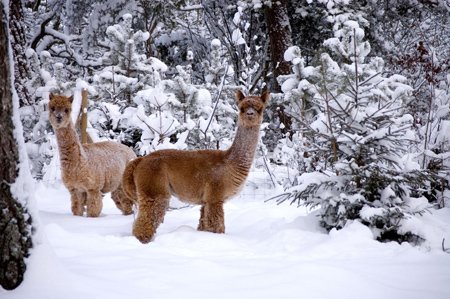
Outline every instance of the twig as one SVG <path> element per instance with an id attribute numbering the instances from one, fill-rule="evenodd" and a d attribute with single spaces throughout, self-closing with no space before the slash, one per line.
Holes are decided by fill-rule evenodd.
<path id="1" fill-rule="evenodd" d="M 356 51 L 357 50 L 356 39 L 356 28 L 354 28 L 353 31 L 354 37 L 353 41 L 354 47 L 354 52 L 355 76 L 355 101 L 358 105 L 359 86 L 359 82 L 358 65 L 358 59 Z"/>
<path id="2" fill-rule="evenodd" d="M 223 74 L 221 82 L 216 98 L 216 102 L 211 115 L 209 118 L 209 121 L 207 126 L 204 132 L 205 137 L 212 121 L 212 119 L 217 109 L 221 93 L 222 93 L 223 88 L 225 80 L 225 78 L 228 72 L 228 63 L 226 66 L 224 76 Z"/>
<path id="3" fill-rule="evenodd" d="M 152 127 L 143 119 L 137 114 L 136 115 L 140 121 L 141 120 L 154 134 L 158 134 L 159 136 L 159 133 Z"/>
<path id="4" fill-rule="evenodd" d="M 446 253 L 450 253 L 450 248 L 445 248 L 445 243 L 444 245 L 445 241 L 445 238 L 443 238 L 442 243 L 442 250 Z"/>
<path id="5" fill-rule="evenodd" d="M 263 156 L 264 166 L 265 169 L 268 173 L 272 182 L 274 189 L 276 186 L 276 184 L 274 180 L 273 175 L 269 167 L 267 162 L 267 158 L 265 153 L 263 149 L 261 148 L 260 147 Z"/>
<path id="6" fill-rule="evenodd" d="M 169 206 L 167 209 L 167 211 L 181 210 L 183 209 L 190 208 L 194 207 L 194 205 L 188 204 L 185 205 L 180 207 L 173 207 Z"/>

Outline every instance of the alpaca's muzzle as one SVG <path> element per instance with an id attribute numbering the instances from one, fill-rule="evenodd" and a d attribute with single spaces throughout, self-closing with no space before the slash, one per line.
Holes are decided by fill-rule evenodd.
<path id="1" fill-rule="evenodd" d="M 246 115 L 249 116 L 253 117 L 254 116 L 255 116 L 257 112 L 256 111 L 253 107 L 249 107 L 246 111 Z"/>

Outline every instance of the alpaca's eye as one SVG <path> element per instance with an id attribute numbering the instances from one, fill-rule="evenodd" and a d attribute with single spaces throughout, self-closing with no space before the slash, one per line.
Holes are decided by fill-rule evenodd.
<path id="1" fill-rule="evenodd" d="M 67 112 L 68 114 L 68 109 L 67 108 L 64 110 L 66 114 Z"/>
<path id="2" fill-rule="evenodd" d="M 243 114 L 245 110 L 242 106 L 240 109 L 241 114 L 242 112 Z"/>
<path id="3" fill-rule="evenodd" d="M 51 111 L 54 112 L 55 110 L 55 108 L 53 107 L 51 107 Z"/>

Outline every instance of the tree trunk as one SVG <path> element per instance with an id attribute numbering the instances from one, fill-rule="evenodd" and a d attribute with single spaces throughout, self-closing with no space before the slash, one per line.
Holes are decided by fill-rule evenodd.
<path id="1" fill-rule="evenodd" d="M 15 83 L 15 88 L 19 97 L 20 106 L 31 105 L 33 102 L 24 83 L 28 80 L 29 74 L 29 68 L 26 57 L 25 52 L 27 45 L 24 29 L 26 31 L 23 13 L 23 0 L 14 0 L 10 1 L 9 22 L 11 37 L 11 41 L 15 67 L 14 69 Z"/>
<path id="2" fill-rule="evenodd" d="M 18 146 L 14 136 L 13 109 L 12 84 L 11 80 L 10 49 L 8 27 L 8 17 L 5 11 L 4 2 L 0 1 L 1 18 L 0 25 L 0 132 L 0 236 L 0 285 L 5 289 L 10 290 L 16 288 L 22 281 L 26 266 L 24 259 L 27 257 L 32 244 L 30 228 L 31 226 L 31 218 L 27 213 L 25 209 L 18 201 L 11 192 L 11 185 L 15 182 L 18 175 Z"/>
<path id="3" fill-rule="evenodd" d="M 280 0 L 276 1 L 272 1 L 271 5 L 266 7 L 265 13 L 270 43 L 270 58 L 272 74 L 269 88 L 271 92 L 276 93 L 281 92 L 281 87 L 277 80 L 278 76 L 283 75 L 287 75 L 291 73 L 290 63 L 284 60 L 284 53 L 292 44 L 292 35 L 287 7 L 288 7 L 288 0 Z M 278 117 L 280 121 L 284 126 L 280 131 L 284 134 L 289 133 L 292 138 L 292 121 L 289 115 L 285 113 L 285 107 L 276 103 L 272 103 L 271 108 Z"/>
<path id="4" fill-rule="evenodd" d="M 266 16 L 270 45 L 270 51 L 273 76 L 270 88 L 271 92 L 281 92 L 281 88 L 276 78 L 280 75 L 286 75 L 291 73 L 290 64 L 284 60 L 284 53 L 292 43 L 291 29 L 287 10 L 288 0 L 280 0 L 276 1 L 272 1 L 271 5 L 266 7 Z"/>

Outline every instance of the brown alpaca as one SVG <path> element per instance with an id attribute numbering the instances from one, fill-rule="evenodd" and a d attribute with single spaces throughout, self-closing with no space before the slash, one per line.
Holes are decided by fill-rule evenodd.
<path id="1" fill-rule="evenodd" d="M 239 90 L 236 94 L 236 100 L 239 112 L 238 126 L 234 142 L 228 150 L 196 150 L 192 151 L 172 150 L 160 150 L 134 160 L 128 164 L 123 177 L 123 184 L 124 190 L 130 198 L 137 199 L 138 214 L 133 226 L 133 235 L 143 243 L 147 243 L 151 241 L 158 227 L 162 223 L 171 195 L 177 196 L 180 200 L 188 203 L 201 205 L 201 214 L 197 230 L 218 233 L 225 232 L 223 203 L 238 193 L 245 181 L 253 161 L 259 138 L 259 132 L 264 110 L 269 98 L 269 92 L 264 92 L 261 97 L 255 96 L 245 97 Z"/>
<path id="2" fill-rule="evenodd" d="M 127 163 L 136 157 L 135 153 L 128 147 L 118 143 L 109 141 L 87 144 L 81 144 L 79 140 L 73 123 L 70 116 L 73 97 L 68 97 L 50 94 L 49 111 L 49 119 L 56 135 L 59 151 L 61 164 L 62 178 L 64 184 L 71 194 L 71 203 L 72 213 L 78 216 L 82 216 L 86 208 L 88 217 L 97 217 L 101 212 L 103 204 L 102 201 L 102 193 L 112 192 L 111 196 L 118 208 L 126 215 L 131 214 L 133 202 L 124 195 L 121 183 L 123 173 Z"/>

